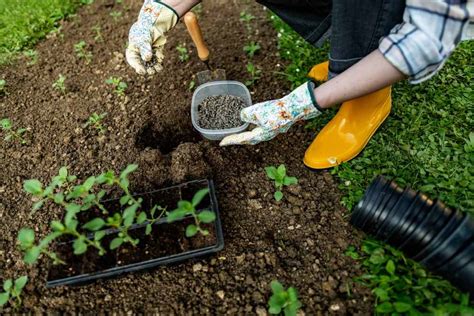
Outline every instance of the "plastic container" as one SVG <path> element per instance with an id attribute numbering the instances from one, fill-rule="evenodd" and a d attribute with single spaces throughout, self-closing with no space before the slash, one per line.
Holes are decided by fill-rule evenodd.
<path id="1" fill-rule="evenodd" d="M 200 85 L 195 91 L 193 95 L 191 107 L 191 117 L 192 123 L 195 129 L 200 132 L 203 137 L 210 140 L 221 140 L 227 136 L 245 131 L 248 127 L 250 123 L 244 123 L 240 126 L 235 128 L 215 130 L 202 128 L 198 125 L 198 108 L 204 99 L 210 96 L 227 95 L 235 96 L 241 98 L 246 102 L 247 106 L 251 106 L 252 104 L 251 96 L 249 91 L 245 85 L 237 81 L 214 81 Z"/>
<path id="2" fill-rule="evenodd" d="M 47 283 L 47 287 L 52 287 L 66 285 L 82 285 L 90 283 L 98 279 L 117 277 L 125 273 L 139 271 L 144 271 L 157 266 L 180 262 L 191 259 L 215 253 L 223 249 L 224 243 L 222 228 L 216 196 L 214 185 L 212 180 L 197 180 L 158 190 L 135 195 L 143 198 L 145 204 L 155 205 L 158 201 L 160 196 L 164 196 L 168 191 L 177 192 L 177 197 L 183 197 L 187 199 L 190 195 L 196 193 L 195 188 L 209 188 L 209 198 L 205 198 L 200 205 L 198 211 L 203 210 L 212 210 L 216 215 L 216 220 L 211 226 L 215 242 L 200 248 L 197 247 L 186 251 L 177 252 L 170 255 L 161 255 L 143 260 L 137 258 L 133 263 L 121 265 L 117 264 L 108 268 L 87 273 L 79 273 L 66 277 L 56 277 L 63 275 L 57 271 L 62 266 L 53 266 L 49 273 Z M 82 262 L 86 262 L 91 258 L 97 260 L 92 263 L 116 262 L 118 255 L 114 252 L 109 250 L 105 255 L 100 257 L 91 252 L 83 255 Z M 176 222 L 168 223 L 164 217 L 153 225 L 161 227 L 153 229 L 159 234 L 163 233 L 166 226 L 171 227 L 174 225 L 183 225 L 184 221 L 192 219 L 188 217 Z M 146 223 L 138 225 L 134 225 L 129 231 L 131 234 L 135 232 L 137 234 L 145 229 Z M 131 251 L 142 251 L 148 247 L 142 239 L 136 248 L 131 248 Z M 78 263 L 67 261 L 68 266 L 78 267 Z M 176 239 L 185 238 L 182 234 L 181 236 L 172 236 L 171 240 Z M 66 242 L 57 245 L 60 246 L 70 246 L 71 242 Z M 80 261 L 82 256 L 76 256 L 74 261 Z M 168 202 L 176 206 L 177 200 Z M 107 232 L 107 235 L 113 233 L 113 230 Z M 72 249 L 69 247 L 69 252 L 72 253 Z M 76 270 L 83 272 L 80 268 Z M 111 200 L 110 202 L 114 202 L 117 200 Z M 161 239 L 156 241 L 160 243 Z"/>

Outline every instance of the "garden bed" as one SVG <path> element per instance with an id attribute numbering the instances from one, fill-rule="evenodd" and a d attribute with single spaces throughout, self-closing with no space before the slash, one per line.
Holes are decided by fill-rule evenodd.
<path id="1" fill-rule="evenodd" d="M 298 289 L 305 313 L 312 315 L 319 311 L 345 314 L 371 313 L 373 301 L 370 292 L 351 281 L 362 272 L 344 252 L 348 245 L 357 243 L 361 239 L 349 225 L 345 209 L 340 204 L 341 195 L 329 172 L 312 173 L 303 166 L 302 157 L 314 134 L 297 125 L 289 133 L 263 145 L 221 148 L 215 143 L 204 140 L 192 127 L 190 113 L 192 74 L 202 69 L 181 22 L 169 36 L 163 74 L 150 78 L 140 78 L 127 66 L 123 55 L 129 27 L 136 17 L 141 4 L 136 1 L 126 1 L 121 5 L 112 1 L 98 0 L 92 5 L 84 7 L 56 33 L 38 45 L 38 62 L 28 66 L 29 59 L 21 59 L 14 65 L 0 68 L 0 72 L 6 81 L 7 96 L 0 96 L 0 116 L 10 118 L 15 126 L 30 129 L 25 135 L 27 146 L 16 142 L 0 142 L 0 270 L 4 277 L 14 277 L 20 270 L 28 271 L 29 281 L 25 289 L 24 312 L 81 312 L 94 311 L 186 313 L 203 314 L 262 314 L 267 308 L 270 282 L 275 279 Z M 16 243 L 16 235 L 21 227 L 32 226 L 40 237 L 46 233 L 49 222 L 62 211 L 51 206 L 30 217 L 32 201 L 22 190 L 22 181 L 32 178 L 47 180 L 63 165 L 68 165 L 72 172 L 82 178 L 111 169 L 117 171 L 133 162 L 141 166 L 131 179 L 133 192 L 144 192 L 194 179 L 214 178 L 219 203 L 226 247 L 215 256 L 104 281 L 78 288 L 62 287 L 46 289 L 46 280 L 50 267 L 45 259 L 34 269 L 23 265 Z M 248 42 L 245 25 L 239 21 L 239 13 L 244 9 L 255 15 L 252 37 L 261 45 L 261 51 L 252 60 L 263 72 L 251 89 L 254 102 L 280 97 L 289 92 L 289 85 L 273 73 L 284 68 L 277 64 L 276 34 L 267 20 L 266 12 L 256 5 L 231 3 L 224 5 L 216 1 L 207 1 L 200 14 L 204 35 L 214 53 L 212 62 L 227 71 L 228 78 L 244 82 L 250 79 L 245 66 L 249 61 L 242 49 Z M 299 177 L 299 185 L 285 189 L 282 202 L 275 202 L 273 184 L 266 178 L 264 167 L 284 163 L 290 174 Z M 83 125 L 94 112 L 107 114 L 102 121 L 105 133 Z M 77 57 L 73 47 L 83 39 L 92 55 L 91 63 Z M 123 96 L 114 93 L 113 87 L 104 81 L 115 76 L 128 85 Z M 180 62 L 176 46 L 184 44 L 190 50 L 191 60 Z M 66 76 L 64 93 L 52 87 L 60 75 Z M 123 16 L 114 19 L 109 13 L 121 11 Z"/>

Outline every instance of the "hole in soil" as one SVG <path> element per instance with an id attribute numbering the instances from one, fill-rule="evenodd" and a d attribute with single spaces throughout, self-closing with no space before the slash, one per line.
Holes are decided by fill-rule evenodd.
<path id="1" fill-rule="evenodd" d="M 138 148 L 143 149 L 147 147 L 157 149 L 164 155 L 168 154 L 175 150 L 180 144 L 188 142 L 194 143 L 199 141 L 201 138 L 199 134 L 194 131 L 192 127 L 185 131 L 174 126 L 162 127 L 153 126 L 153 125 L 149 123 L 140 132 L 137 137 L 136 144 Z"/>

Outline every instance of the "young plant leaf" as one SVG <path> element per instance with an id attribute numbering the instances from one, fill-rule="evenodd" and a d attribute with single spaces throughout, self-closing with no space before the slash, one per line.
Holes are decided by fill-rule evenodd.
<path id="1" fill-rule="evenodd" d="M 28 264 L 32 264 L 36 262 L 39 257 L 41 253 L 41 249 L 38 247 L 33 247 L 28 249 L 27 249 L 24 256 L 23 261 Z"/>
<path id="2" fill-rule="evenodd" d="M 119 247 L 123 244 L 124 240 L 124 239 L 120 237 L 117 237 L 113 239 L 110 244 L 110 249 L 113 250 Z"/>
<path id="3" fill-rule="evenodd" d="M 99 230 L 105 225 L 105 221 L 101 218 L 95 218 L 82 226 L 83 228 L 91 231 L 95 231 Z"/>
<path id="4" fill-rule="evenodd" d="M 85 192 L 89 192 L 95 183 L 96 182 L 96 178 L 94 176 L 90 176 L 92 177 L 87 178 L 85 182 L 82 185 L 84 193 Z"/>
<path id="5" fill-rule="evenodd" d="M 276 178 L 283 179 L 286 175 L 286 168 L 284 164 L 281 164 L 277 169 L 277 173 L 278 177 Z"/>
<path id="6" fill-rule="evenodd" d="M 51 223 L 51 227 L 53 230 L 54 231 L 60 231 L 58 232 L 65 230 L 65 227 L 61 222 L 57 221 L 52 221 Z"/>
<path id="7" fill-rule="evenodd" d="M 26 284 L 28 280 L 28 277 L 26 276 L 22 276 L 15 280 L 15 282 L 14 287 L 16 292 L 19 293 L 20 293 Z"/>
<path id="8" fill-rule="evenodd" d="M 120 175 L 120 179 L 124 179 L 124 178 L 128 177 L 128 175 L 136 170 L 137 170 L 138 166 L 137 164 L 130 164 L 122 171 Z"/>
<path id="9" fill-rule="evenodd" d="M 386 267 L 386 271 L 392 275 L 395 273 L 395 265 L 393 261 L 392 260 L 388 260 L 385 269 Z"/>
<path id="10" fill-rule="evenodd" d="M 127 227 L 132 225 L 134 221 L 137 209 L 139 208 L 140 204 L 139 204 L 136 203 L 131 205 L 125 209 L 123 214 L 124 226 L 126 226 Z"/>
<path id="11" fill-rule="evenodd" d="M 59 169 L 59 173 L 58 173 L 61 178 L 66 179 L 68 175 L 68 172 L 67 167 L 64 166 Z"/>
<path id="12" fill-rule="evenodd" d="M 215 221 L 216 217 L 215 213 L 210 211 L 203 211 L 198 214 L 198 218 L 201 222 L 206 223 L 211 223 Z"/>
<path id="13" fill-rule="evenodd" d="M 99 241 L 103 239 L 104 236 L 105 238 L 106 233 L 103 229 L 102 231 L 99 231 L 95 232 L 94 236 L 94 240 L 97 241 Z"/>
<path id="14" fill-rule="evenodd" d="M 5 305 L 8 302 L 9 298 L 9 293 L 0 293 L 0 307 Z"/>
<path id="15" fill-rule="evenodd" d="M 274 197 L 276 201 L 278 201 L 282 200 L 283 196 L 283 195 L 282 191 L 277 191 L 274 193 Z"/>
<path id="16" fill-rule="evenodd" d="M 64 202 L 64 197 L 63 193 L 58 193 L 54 195 L 54 201 L 56 204 L 60 204 Z"/>
<path id="17" fill-rule="evenodd" d="M 375 310 L 379 313 L 389 313 L 393 312 L 393 307 L 391 303 L 389 302 L 384 302 L 384 303 L 377 305 Z"/>
<path id="18" fill-rule="evenodd" d="M 405 313 L 411 310 L 412 306 L 411 304 L 402 302 L 395 302 L 393 305 L 394 308 L 396 312 L 401 313 Z"/>
<path id="19" fill-rule="evenodd" d="M 4 291 L 8 292 L 12 289 L 13 285 L 13 283 L 12 279 L 6 279 L 8 280 L 4 281 L 3 286 Z"/>
<path id="20" fill-rule="evenodd" d="M 270 285 L 271 287 L 271 289 L 274 294 L 284 292 L 284 288 L 282 284 L 278 281 L 277 280 L 273 280 Z"/>
<path id="21" fill-rule="evenodd" d="M 152 226 L 153 225 L 149 224 L 147 225 L 146 226 L 145 233 L 146 235 L 150 235 L 150 234 L 152 231 Z"/>
<path id="22" fill-rule="evenodd" d="M 296 177 L 285 177 L 283 180 L 283 184 L 286 186 L 294 185 L 298 183 L 298 181 Z"/>
<path id="23" fill-rule="evenodd" d="M 192 224 L 190 225 L 188 225 L 186 229 L 186 237 L 192 237 L 196 235 L 198 231 L 198 227 L 196 225 Z"/>
<path id="24" fill-rule="evenodd" d="M 49 234 L 40 241 L 38 246 L 40 249 L 44 249 L 55 239 L 61 236 L 62 234 L 62 232 L 53 232 Z"/>
<path id="25" fill-rule="evenodd" d="M 197 207 L 204 198 L 205 197 L 209 194 L 209 190 L 210 189 L 206 188 L 198 191 L 194 196 L 192 200 L 192 205 L 193 207 Z"/>
<path id="26" fill-rule="evenodd" d="M 25 248 L 28 248 L 32 246 L 34 242 L 35 236 L 35 234 L 33 230 L 28 228 L 22 228 L 19 233 L 18 236 L 18 242 L 19 240 L 21 246 Z"/>
<path id="27" fill-rule="evenodd" d="M 75 240 L 74 240 L 73 244 L 74 254 L 76 255 L 80 255 L 86 252 L 88 247 L 84 240 L 84 236 L 83 238 L 82 236 Z"/>
<path id="28" fill-rule="evenodd" d="M 113 171 L 109 171 L 100 175 L 96 178 L 96 183 L 101 184 L 103 184 L 112 185 L 114 180 L 114 175 Z"/>
<path id="29" fill-rule="evenodd" d="M 138 225 L 143 223 L 147 220 L 147 216 L 145 212 L 141 212 L 137 217 L 136 221 Z"/>
<path id="30" fill-rule="evenodd" d="M 194 208 L 191 202 L 187 201 L 179 201 L 178 204 L 178 209 L 183 210 L 189 212 L 193 211 Z"/>
<path id="31" fill-rule="evenodd" d="M 183 209 L 177 209 L 173 211 L 167 213 L 167 221 L 170 223 L 179 220 L 183 218 L 187 215 L 188 211 Z"/>
<path id="32" fill-rule="evenodd" d="M 123 206 L 127 204 L 130 200 L 130 196 L 126 195 L 125 195 L 121 197 L 119 201 L 121 206 Z"/>
<path id="33" fill-rule="evenodd" d="M 42 185 L 40 181 L 35 179 L 30 179 L 32 180 L 26 180 L 23 187 L 25 191 L 35 196 L 41 195 L 42 191 L 43 193 Z"/>
<path id="34" fill-rule="evenodd" d="M 277 175 L 277 169 L 273 166 L 268 166 L 270 167 L 265 167 L 265 171 L 267 175 L 268 178 L 272 180 L 275 180 Z"/>

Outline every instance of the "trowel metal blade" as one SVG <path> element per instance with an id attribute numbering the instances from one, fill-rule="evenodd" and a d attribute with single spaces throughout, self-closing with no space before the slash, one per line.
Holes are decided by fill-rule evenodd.
<path id="1" fill-rule="evenodd" d="M 196 74 L 196 76 L 197 84 L 200 85 L 209 82 L 213 81 L 226 80 L 226 73 L 224 69 L 216 69 L 212 71 L 208 70 L 204 71 L 202 71 Z"/>

